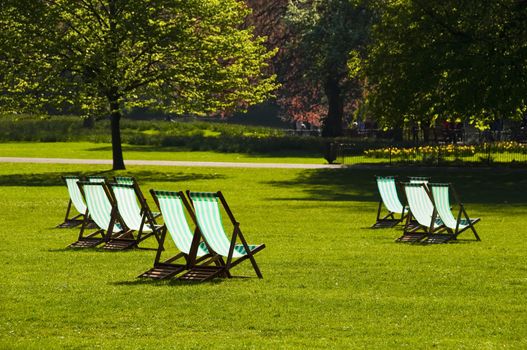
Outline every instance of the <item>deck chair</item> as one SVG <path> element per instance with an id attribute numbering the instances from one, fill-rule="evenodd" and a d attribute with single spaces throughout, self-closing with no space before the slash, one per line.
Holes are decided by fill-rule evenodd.
<path id="1" fill-rule="evenodd" d="M 435 206 L 441 219 L 446 227 L 448 232 L 454 236 L 453 239 L 456 239 L 458 235 L 468 229 L 471 229 L 477 241 L 481 240 L 474 227 L 475 224 L 480 221 L 480 218 L 470 218 L 465 209 L 463 203 L 461 203 L 457 194 L 451 184 L 429 183 L 429 187 L 431 191 Z M 451 209 L 450 193 L 452 193 L 454 200 L 458 204 L 459 210 L 456 217 L 453 216 Z"/>
<path id="2" fill-rule="evenodd" d="M 408 209 L 400 202 L 397 192 L 397 188 L 394 176 L 376 176 L 377 187 L 381 198 L 379 202 L 377 213 L 376 222 L 371 228 L 389 228 L 394 226 L 403 221 L 407 217 Z M 383 217 L 381 219 L 381 213 L 383 205 L 387 209 L 388 213 Z M 396 215 L 400 215 L 400 217 L 396 217 Z"/>
<path id="3" fill-rule="evenodd" d="M 227 259 L 224 264 L 221 260 L 222 266 L 219 267 L 219 273 L 231 278 L 230 270 L 237 265 L 245 260 L 249 259 L 257 276 L 262 279 L 263 277 L 253 255 L 265 248 L 265 244 L 255 245 L 248 245 L 240 228 L 240 224 L 237 222 L 224 197 L 220 191 L 214 193 L 204 192 L 193 192 L 187 191 L 187 195 L 191 202 L 195 213 L 190 215 L 203 236 L 204 240 L 215 253 Z M 225 233 L 221 217 L 220 207 L 220 203 L 227 214 L 233 226 L 233 232 L 230 237 Z M 241 243 L 237 244 L 238 238 Z"/>
<path id="4" fill-rule="evenodd" d="M 182 192 L 174 192 L 150 190 L 155 202 L 162 214 L 165 223 L 161 230 L 161 237 L 154 263 L 154 267 L 137 277 L 144 277 L 158 279 L 165 279 L 173 277 L 183 272 L 188 271 L 188 272 L 180 276 L 180 279 L 197 280 L 203 281 L 214 277 L 218 272 L 217 268 L 210 269 L 206 267 L 214 260 L 209 248 L 206 243 L 201 241 L 201 235 L 197 226 L 194 232 L 190 229 L 184 210 L 191 211 L 193 210 Z M 164 248 L 167 231 L 179 252 L 175 255 L 162 261 L 161 258 Z M 215 265 L 219 265 L 218 261 Z"/>
<path id="5" fill-rule="evenodd" d="M 450 235 L 443 235 L 440 233 L 446 229 L 443 223 L 439 218 L 430 193 L 424 183 L 403 183 L 404 191 L 406 196 L 410 211 L 407 217 L 403 235 L 396 240 L 398 242 L 412 242 L 439 243 L 446 241 L 450 239 Z"/>
<path id="6" fill-rule="evenodd" d="M 116 176 L 114 178 L 114 182 L 118 184 L 126 184 L 130 185 L 135 184 L 139 185 L 134 177 Z M 154 218 L 158 218 L 161 214 L 160 212 L 155 211 L 151 211 L 151 215 L 152 214 Z M 137 189 L 139 189 L 140 194 L 142 198 L 145 198 L 141 191 L 139 186 L 137 186 Z"/>
<path id="7" fill-rule="evenodd" d="M 115 203 L 117 205 L 117 209 L 127 228 L 132 231 L 136 231 L 137 236 L 135 237 L 136 245 L 153 235 L 160 243 L 160 232 L 161 225 L 157 224 L 153 215 L 137 183 L 128 184 L 109 183 L 108 187 Z"/>
<path id="8" fill-rule="evenodd" d="M 77 241 L 69 245 L 70 248 L 89 248 L 98 246 L 100 244 L 105 243 L 105 248 L 112 250 L 125 249 L 133 246 L 136 241 L 126 239 L 125 236 L 128 230 L 119 214 L 106 185 L 104 182 L 79 181 L 78 185 L 86 203 L 90 216 L 98 227 L 93 233 L 85 234 L 87 227 L 87 221 L 83 222 Z"/>
<path id="9" fill-rule="evenodd" d="M 78 176 L 61 176 L 67 187 L 70 198 L 68 204 L 65 217 L 64 222 L 58 225 L 57 228 L 71 228 L 79 225 L 83 223 L 85 214 L 86 216 L 87 208 L 81 193 L 77 184 L 78 181 L 82 180 L 82 177 Z M 72 205 L 78 213 L 78 214 L 72 217 L 70 217 L 72 210 Z"/>

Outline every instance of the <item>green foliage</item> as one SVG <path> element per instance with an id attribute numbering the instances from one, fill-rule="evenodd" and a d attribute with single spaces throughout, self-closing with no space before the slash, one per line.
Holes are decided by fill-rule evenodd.
<path id="1" fill-rule="evenodd" d="M 254 37 L 250 29 L 240 29 L 248 10 L 241 1 L 192 1 L 144 0 L 122 1 L 115 0 L 97 1 L 93 0 L 83 1 L 7 0 L 0 12 L 0 21 L 5 25 L 0 44 L 5 54 L 0 60 L 3 68 L 0 88 L 3 93 L 0 101 L 19 99 L 18 108 L 51 106 L 73 110 L 89 115 L 109 115 L 111 102 L 116 102 L 119 109 L 139 106 L 176 113 L 205 114 L 245 107 L 265 100 L 276 86 L 273 77 L 265 77 L 262 71 L 273 54 L 263 47 L 261 38 Z"/>
<path id="2" fill-rule="evenodd" d="M 356 0 L 299 0 L 289 2 L 288 11 L 285 18 L 291 32 L 291 38 L 286 45 L 287 67 L 293 67 L 285 72 L 283 93 L 285 97 L 280 100 L 294 119 L 318 123 L 322 122 L 322 136 L 335 137 L 344 135 L 342 129 L 344 113 L 349 114 L 357 108 L 357 101 L 361 98 L 362 82 L 357 73 L 357 64 L 364 52 L 368 38 L 372 17 L 366 6 L 368 1 Z"/>
<path id="3" fill-rule="evenodd" d="M 380 15 L 380 20 L 373 29 L 372 40 L 365 69 L 371 89 L 369 98 L 374 114 L 387 124 L 396 125 L 406 119 L 430 122 L 439 117 L 445 119 L 450 117 L 468 119 L 475 123 L 485 124 L 497 118 L 518 117 L 524 113 L 527 90 L 524 77 L 527 73 L 527 5 L 525 1 L 508 0 L 492 1 L 488 0 L 450 1 L 395 0 L 377 2 L 376 10 Z"/>
<path id="4" fill-rule="evenodd" d="M 178 147 L 184 150 L 232 152 L 241 153 L 274 153 L 284 151 L 295 151 L 322 152 L 324 141 L 318 137 L 296 136 L 288 136 L 282 130 L 262 127 L 246 126 L 216 122 L 204 122 L 196 121 L 186 122 L 136 121 L 124 119 L 121 125 L 122 139 L 124 143 L 135 145 L 144 145 L 166 147 Z M 0 141 L 40 141 L 44 142 L 75 141 L 109 142 L 108 128 L 110 123 L 107 119 L 96 122 L 95 128 L 82 128 L 82 120 L 74 117 L 46 116 L 41 117 L 18 115 L 0 117 Z"/>
<path id="5" fill-rule="evenodd" d="M 392 241 L 401 234 L 400 229 L 375 230 L 365 229 L 373 223 L 378 200 L 373 175 L 416 175 L 415 169 L 367 169 L 311 171 L 294 170 L 131 167 L 129 172 L 107 172 L 108 166 L 2 164 L 0 171 L 2 258 L 0 269 L 2 292 L 0 300 L 0 348 L 19 349 L 96 348 L 143 349 L 254 348 L 261 349 L 360 348 L 522 349 L 527 347 L 526 298 L 525 236 L 527 179 L 516 172 L 456 171 L 441 175 L 435 170 L 424 170 L 417 175 L 431 176 L 434 181 L 454 183 L 470 215 L 483 218 L 477 227 L 483 242 L 463 241 L 457 244 L 427 246 L 396 244 Z M 134 175 L 144 189 L 223 191 L 249 243 L 266 243 L 267 247 L 256 257 L 265 279 L 234 279 L 194 285 L 140 280 L 135 277 L 153 265 L 155 251 L 108 252 L 95 250 L 73 251 L 62 249 L 77 238 L 76 229 L 51 229 L 63 219 L 67 203 L 67 192 L 59 177 L 66 174 L 92 174 L 98 172 L 108 175 Z M 249 263 L 245 262 L 234 269 L 237 275 L 254 276 Z M 167 253 L 175 253 L 174 245 L 167 243 Z M 459 239 L 470 239 L 470 234 L 463 233 Z M 144 242 L 153 247 L 152 239 Z"/>
<path id="6" fill-rule="evenodd" d="M 0 22 L 2 29 L 0 36 L 0 105 L 13 111 L 44 110 L 55 108 L 66 113 L 76 113 L 88 116 L 110 115 L 112 120 L 113 169 L 124 169 L 119 122 L 124 110 L 135 107 L 143 107 L 171 113 L 201 115 L 224 113 L 265 101 L 276 87 L 275 77 L 264 74 L 268 59 L 275 54 L 263 46 L 263 38 L 255 37 L 251 28 L 242 29 L 248 10 L 241 0 L 210 1 L 194 0 L 81 0 L 4 0 L 0 9 Z"/>

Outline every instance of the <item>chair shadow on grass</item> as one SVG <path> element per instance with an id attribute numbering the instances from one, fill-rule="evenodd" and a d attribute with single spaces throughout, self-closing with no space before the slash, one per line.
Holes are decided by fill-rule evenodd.
<path id="1" fill-rule="evenodd" d="M 349 168 L 304 170 L 295 179 L 280 181 L 270 181 L 266 184 L 282 189 L 296 187 L 306 194 L 306 197 L 298 196 L 294 198 L 281 197 L 267 198 L 272 201 L 300 200 L 305 201 L 347 201 L 370 202 L 372 206 L 377 204 L 379 200 L 374 175 L 382 176 L 393 175 L 397 176 L 399 181 L 406 181 L 408 176 L 424 176 L 431 177 L 432 182 L 439 182 L 452 183 L 464 203 L 493 204 L 514 204 L 527 205 L 527 196 L 523 195 L 527 192 L 527 172 L 513 169 L 449 168 L 419 168 L 415 167 L 372 168 Z"/>
<path id="2" fill-rule="evenodd" d="M 0 186 L 26 186 L 24 187 L 65 186 L 61 176 L 75 176 L 79 175 L 84 176 L 94 175 L 105 176 L 109 178 L 113 176 L 124 176 L 123 171 L 117 172 L 110 170 L 105 171 L 91 172 L 55 172 L 24 174 L 16 174 L 0 175 Z M 190 173 L 177 172 L 135 171 L 127 171 L 125 175 L 135 177 L 138 181 L 140 185 L 149 182 L 167 182 L 174 183 L 185 182 L 193 180 L 213 180 L 226 178 L 226 175 L 216 174 Z"/>
<path id="3" fill-rule="evenodd" d="M 159 280 L 148 278 L 137 278 L 136 280 L 118 281 L 113 282 L 109 282 L 110 285 L 119 286 L 128 286 L 149 285 L 158 287 L 169 286 L 167 287 L 180 286 L 185 286 L 212 285 L 217 285 L 223 283 L 225 279 L 217 278 L 205 282 L 187 281 L 175 279 Z"/>

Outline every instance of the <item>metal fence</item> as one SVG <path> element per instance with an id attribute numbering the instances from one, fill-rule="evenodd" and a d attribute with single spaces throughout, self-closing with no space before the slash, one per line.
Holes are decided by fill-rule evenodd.
<path id="1" fill-rule="evenodd" d="M 331 148 L 336 162 L 347 165 L 362 164 L 380 164 L 399 165 L 410 164 L 434 166 L 503 166 L 527 166 L 527 144 L 514 141 L 491 141 L 474 144 L 430 144 L 414 145 L 402 144 L 396 145 L 392 143 L 383 145 L 382 144 L 344 143 L 332 144 Z"/>

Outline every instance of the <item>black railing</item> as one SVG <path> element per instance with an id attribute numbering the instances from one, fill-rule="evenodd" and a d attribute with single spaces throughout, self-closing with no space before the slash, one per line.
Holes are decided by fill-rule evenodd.
<path id="1" fill-rule="evenodd" d="M 512 165 L 527 166 L 527 144 L 514 141 L 492 141 L 469 145 L 459 144 L 444 144 L 409 146 L 402 144 L 397 145 L 393 144 L 383 146 L 367 145 L 360 143 L 339 143 L 333 145 L 336 162 L 347 165 L 362 164 L 385 164 L 396 165 L 409 164 L 438 166 L 459 165 L 477 166 Z"/>

